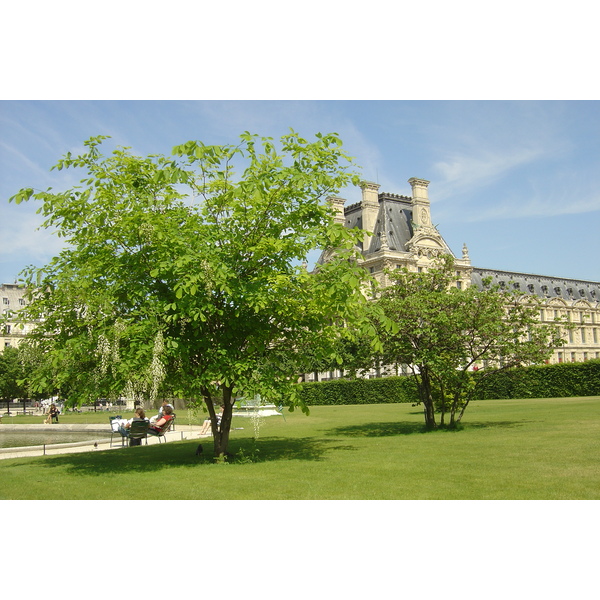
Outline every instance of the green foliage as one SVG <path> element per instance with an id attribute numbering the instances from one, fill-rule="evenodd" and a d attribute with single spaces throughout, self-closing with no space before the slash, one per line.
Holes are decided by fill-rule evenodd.
<path id="1" fill-rule="evenodd" d="M 418 391 L 414 380 L 409 377 L 385 377 L 387 378 L 364 379 L 342 379 L 324 382 L 310 382 L 302 384 L 299 395 L 303 402 L 310 406 L 323 405 L 346 405 L 414 402 L 418 401 Z"/>
<path id="2" fill-rule="evenodd" d="M 348 184 L 359 182 L 336 134 L 317 134 L 311 142 L 292 131 L 277 142 L 245 132 L 237 145 L 211 146 L 193 140 L 174 148 L 171 156 L 134 157 L 126 148 L 116 148 L 109 157 L 100 154 L 105 135 L 84 142 L 88 150 L 79 156 L 65 155 L 55 169 L 81 169 L 85 173 L 80 185 L 63 192 L 21 190 L 12 201 L 37 200 L 45 219 L 44 226 L 55 228 L 69 245 L 43 269 L 29 268 L 24 274 L 26 285 L 31 289 L 30 304 L 19 314 L 24 321 L 38 322 L 27 344 L 45 357 L 44 366 L 33 374 L 38 387 L 53 385 L 74 400 L 124 395 L 151 402 L 160 393 L 192 399 L 203 397 L 214 421 L 213 395 L 222 394 L 226 409 L 214 442 L 217 455 L 226 451 L 231 420 L 230 398 L 235 394 L 260 395 L 266 400 L 298 404 L 294 382 L 307 365 L 308 356 L 317 361 L 337 355 L 342 322 L 359 332 L 367 325 L 360 308 L 367 302 L 359 291 L 368 277 L 355 261 L 358 232 L 336 224 L 326 198 Z M 310 251 L 320 248 L 335 250 L 335 258 L 311 274 L 300 265 Z"/>
<path id="3" fill-rule="evenodd" d="M 470 400 L 534 398 L 554 398 L 578 396 L 597 396 L 600 392 L 600 360 L 592 360 L 581 363 L 566 363 L 551 365 L 520 367 L 495 371 L 492 375 L 485 375 L 481 372 L 468 372 Z M 367 379 L 343 379 L 319 382 L 310 382 L 302 384 L 299 396 L 308 406 L 331 405 L 378 404 L 404 402 L 414 403 L 419 401 L 419 394 L 415 378 L 407 376 Z"/>
<path id="4" fill-rule="evenodd" d="M 566 363 L 551 365 L 533 366 L 526 368 L 517 368 L 499 372 L 477 383 L 476 399 L 539 398 L 581 396 L 594 396 L 600 394 L 600 360 L 592 360 L 581 363 Z M 474 374 L 474 379 L 477 380 L 479 374 Z"/>
<path id="5" fill-rule="evenodd" d="M 0 399 L 5 400 L 19 399 L 28 397 L 26 388 L 23 384 L 26 374 L 24 367 L 20 359 L 18 349 L 14 347 L 7 347 L 0 355 Z"/>
<path id="6" fill-rule="evenodd" d="M 461 291 L 454 286 L 454 259 L 448 254 L 426 272 L 416 273 L 403 270 L 388 273 L 394 283 L 380 292 L 377 304 L 394 327 L 379 327 L 384 351 L 374 359 L 388 365 L 399 364 L 410 365 L 423 403 L 426 427 L 437 428 L 436 410 L 441 414 L 440 423 L 444 424 L 445 414 L 449 413 L 451 426 L 456 425 L 461 419 L 476 389 L 469 372 L 477 362 L 485 365 L 481 372 L 481 380 L 499 370 L 515 366 L 542 363 L 548 358 L 553 348 L 562 345 L 561 333 L 557 325 L 541 325 L 538 321 L 539 309 L 534 298 L 523 298 L 511 293 L 501 293 L 498 287 L 488 287 L 482 290 L 473 286 Z"/>

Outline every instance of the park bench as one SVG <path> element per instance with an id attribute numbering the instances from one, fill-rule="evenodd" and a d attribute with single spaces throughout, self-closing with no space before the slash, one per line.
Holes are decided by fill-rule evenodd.
<path id="1" fill-rule="evenodd" d="M 5 412 L 0 415 L 0 419 L 3 417 L 13 417 L 18 415 L 22 415 L 33 416 L 35 411 L 32 409 L 20 409 L 16 410 L 13 410 L 9 413 L 5 411 Z"/>

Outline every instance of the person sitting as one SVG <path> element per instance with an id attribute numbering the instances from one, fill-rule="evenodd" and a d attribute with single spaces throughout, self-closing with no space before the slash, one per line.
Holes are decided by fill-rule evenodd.
<path id="1" fill-rule="evenodd" d="M 167 406 L 171 408 L 171 411 L 175 411 L 173 405 L 168 402 L 167 400 L 164 400 L 159 408 L 159 410 L 158 414 L 150 418 L 150 423 L 153 424 L 157 421 L 161 419 L 163 416 L 164 410 Z"/>
<path id="2" fill-rule="evenodd" d="M 120 432 L 124 437 L 128 437 L 128 430 L 130 429 L 132 421 L 148 420 L 145 415 L 144 409 L 140 408 L 136 408 L 134 412 L 134 417 L 130 419 L 126 419 L 118 418 L 112 419 L 113 429 Z"/>
<path id="3" fill-rule="evenodd" d="M 200 431 L 199 435 L 207 435 L 212 433 L 212 424 L 211 419 L 206 419 L 203 423 L 203 425 Z M 221 421 L 224 410 L 224 405 L 220 405 L 220 412 L 216 415 L 217 429 L 220 425 Z"/>
<path id="4" fill-rule="evenodd" d="M 173 408 L 168 404 L 163 407 L 163 412 L 162 417 L 153 423 L 149 428 L 149 433 L 160 434 L 163 427 L 167 422 L 172 421 L 173 417 Z"/>
<path id="5" fill-rule="evenodd" d="M 50 405 L 50 408 L 48 414 L 48 416 L 44 422 L 48 424 L 53 423 L 58 423 L 58 416 L 60 413 L 58 409 L 54 403 Z"/>
<path id="6" fill-rule="evenodd" d="M 131 419 L 126 422 L 124 426 L 120 427 L 119 431 L 126 437 L 129 437 L 129 430 L 133 422 L 148 421 L 146 417 L 145 412 L 142 408 L 137 408 L 135 411 L 135 416 Z M 141 445 L 142 438 L 136 438 L 134 439 L 130 439 L 129 444 L 130 446 L 134 446 Z"/>

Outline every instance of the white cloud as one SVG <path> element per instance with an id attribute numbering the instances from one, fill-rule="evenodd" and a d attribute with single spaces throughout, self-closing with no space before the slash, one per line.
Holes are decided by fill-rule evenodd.
<path id="1" fill-rule="evenodd" d="M 457 195 L 466 190 L 471 192 L 496 182 L 517 168 L 534 163 L 547 155 L 548 150 L 542 147 L 525 147 L 512 150 L 487 150 L 482 148 L 476 153 L 468 155 L 464 154 L 455 154 L 442 161 L 436 162 L 433 166 L 441 177 L 436 186 L 438 190 L 434 201 Z"/>
<path id="2" fill-rule="evenodd" d="M 16 218 L 4 220 L 0 228 L 0 237 L 3 241 L 2 263 L 19 265 L 15 269 L 19 271 L 30 263 L 41 267 L 65 247 L 65 240 L 60 238 L 49 229 L 39 229 L 42 219 L 38 214 L 25 213 Z"/>
<path id="3" fill-rule="evenodd" d="M 10 171 L 17 165 L 21 168 L 25 169 L 29 172 L 38 176 L 46 177 L 48 173 L 48 169 L 44 169 L 26 156 L 16 148 L 0 140 L 0 147 L 2 150 L 2 155 L 3 169 L 5 168 Z"/>
<path id="4" fill-rule="evenodd" d="M 526 189 L 522 195 L 512 194 L 512 196 L 504 197 L 499 200 L 463 215 L 464 220 L 468 222 L 475 222 L 506 219 L 537 217 L 553 217 L 591 213 L 600 211 L 600 193 L 596 192 L 588 195 L 575 193 L 571 190 L 553 191 L 546 193 L 537 193 L 530 195 Z"/>

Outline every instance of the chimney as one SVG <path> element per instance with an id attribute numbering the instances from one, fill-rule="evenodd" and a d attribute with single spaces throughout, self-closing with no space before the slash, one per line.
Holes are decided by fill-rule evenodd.
<path id="1" fill-rule="evenodd" d="M 362 214 L 362 228 L 365 232 L 374 233 L 375 228 L 379 211 L 379 200 L 378 191 L 381 185 L 371 182 L 363 182 L 361 186 L 362 192 L 362 200 L 361 204 Z M 363 250 L 367 249 L 370 243 L 371 236 L 365 235 L 363 243 Z"/>
<path id="2" fill-rule="evenodd" d="M 328 197 L 327 200 L 334 212 L 334 222 L 338 224 L 344 225 L 346 220 L 345 218 L 344 207 L 345 199 L 337 197 Z"/>
<path id="3" fill-rule="evenodd" d="M 430 202 L 428 196 L 428 190 L 427 188 L 430 182 L 426 180 L 413 177 L 408 180 L 412 188 L 412 196 L 413 214 L 412 221 L 416 227 L 431 227 L 430 206 Z"/>

